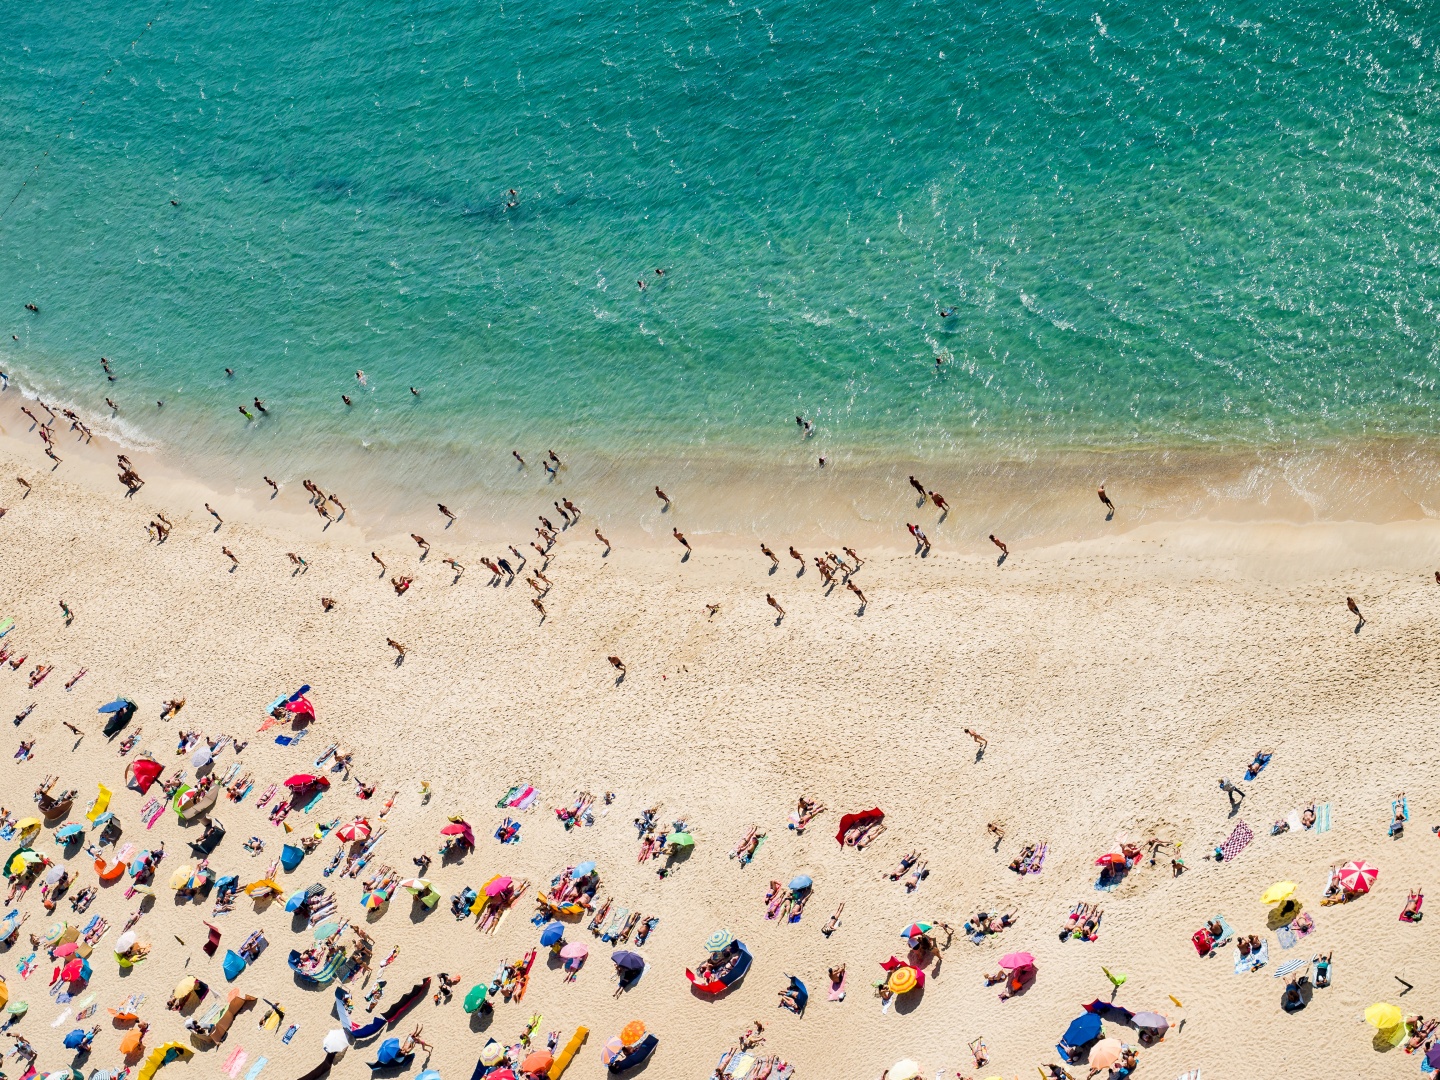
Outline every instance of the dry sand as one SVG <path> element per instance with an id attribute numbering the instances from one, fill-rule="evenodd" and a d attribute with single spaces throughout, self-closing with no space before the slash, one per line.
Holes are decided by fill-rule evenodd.
<path id="1" fill-rule="evenodd" d="M 543 623 L 523 582 L 493 588 L 477 557 L 521 536 L 471 533 L 448 548 L 438 517 L 417 526 L 436 547 L 422 565 L 409 539 L 320 526 L 296 484 L 272 504 L 211 495 L 171 475 L 153 476 L 137 497 L 76 467 L 106 454 L 65 444 L 67 463 L 54 473 L 32 444 L 0 446 L 0 553 L 7 569 L 0 610 L 18 623 L 4 643 L 30 658 L 22 671 L 0 670 L 0 716 L 40 703 L 11 740 L 36 737 L 35 760 L 5 763 L 4 805 L 28 813 L 28 792 L 47 770 L 81 791 L 76 817 L 98 781 L 111 786 L 128 841 L 168 843 L 163 886 L 190 836 L 168 815 L 147 835 L 95 707 L 122 692 L 139 701 L 144 746 L 173 764 L 177 729 L 236 734 L 260 789 L 308 765 L 331 740 L 355 750 L 356 775 L 378 788 L 368 805 L 339 780 L 310 819 L 372 815 L 398 790 L 376 858 L 409 874 L 411 856 L 436 849 L 447 813 L 464 813 L 480 844 L 462 863 L 430 871 L 445 896 L 501 873 L 540 883 L 582 858 L 599 861 L 602 897 L 661 919 L 645 950 L 651 970 L 618 1001 L 607 948 L 580 930 L 595 951 L 574 984 L 539 960 L 524 1003 L 499 1005 L 484 1031 L 508 1043 L 539 1013 L 539 1032 L 592 1030 L 568 1077 L 601 1077 L 600 1046 L 628 1020 L 642 1017 L 661 1040 L 647 1077 L 703 1077 L 753 1019 L 801 1078 L 873 1078 L 902 1056 L 964 1076 L 1030 1076 L 1083 1003 L 1111 993 L 1101 965 L 1128 976 L 1115 1001 L 1185 1023 L 1142 1057 L 1139 1076 L 1397 1076 L 1418 1070 L 1416 1057 L 1378 1050 L 1359 1014 L 1374 1000 L 1428 1015 L 1438 1006 L 1424 946 L 1431 926 L 1397 921 L 1408 887 L 1431 884 L 1440 855 L 1425 768 L 1440 747 L 1429 721 L 1437 700 L 1440 525 L 1154 523 L 1127 531 L 1124 514 L 1083 541 L 1017 551 L 1000 567 L 989 550 L 862 550 L 868 609 L 786 560 L 772 577 L 752 538 L 707 538 L 682 565 L 675 545 L 616 527 L 608 559 L 589 532 L 598 507 L 556 547 Z M 485 1038 L 460 1010 L 464 991 L 537 942 L 527 899 L 490 936 L 438 909 L 421 919 L 403 893 L 371 927 L 378 958 L 400 946 L 381 1008 L 422 976 L 444 970 L 462 977 L 453 1004 L 422 1003 L 396 1034 L 422 1020 L 444 1080 L 468 1077 Z M 236 1046 L 270 1059 L 261 1080 L 293 1078 L 320 1061 L 332 993 L 298 988 L 285 965 L 292 917 L 241 899 L 219 924 L 225 950 L 264 927 L 271 947 L 234 986 L 282 1003 L 301 1030 L 288 1048 L 244 1013 L 222 1046 L 170 1067 L 172 1075 L 212 1075 Z M 210 902 L 178 906 L 165 888 L 138 928 L 154 953 L 125 981 L 102 946 L 91 985 L 103 1007 L 143 990 L 152 1046 L 186 1034 L 162 1003 L 185 972 L 223 988 L 219 960 L 200 953 Z M 870 985 L 911 919 L 963 922 L 978 910 L 1018 912 L 1018 925 L 978 946 L 958 936 L 925 989 L 884 1012 Z M 282 838 L 251 798 L 216 810 L 230 832 L 211 864 L 250 881 L 278 851 Z M 722 925 L 748 943 L 756 962 L 742 985 L 718 1002 L 692 995 L 683 973 Z M 45 965 L 25 982 L 13 972 L 24 940 L 7 954 L 11 996 L 32 1003 L 21 1025 L 47 1072 L 68 1063 Z M 1179 842 L 1189 872 L 1141 864 L 1114 893 L 1096 892 L 1094 861 L 1122 834 Z M 698 845 L 666 880 L 639 862 L 633 818 L 649 806 L 690 825 Z M 1199 959 L 1189 935 L 1215 912 L 1270 941 L 1270 968 L 1236 976 L 1231 953 Z M 310 737 L 293 749 L 256 734 L 266 703 L 308 681 L 319 716 Z M 1319 931 L 1292 950 L 1279 950 L 1258 894 L 1279 879 L 1293 879 Z M 1258 837 L 1232 864 L 1208 856 L 1234 825 L 1218 780 L 1238 779 L 1259 747 L 1276 750 L 1239 812 Z M 1334 984 L 1296 1016 L 1281 1013 L 1280 962 L 1334 950 Z M 1363 857 L 1382 869 L 1373 894 L 1341 908 L 1318 906 L 1329 865 Z M 1027 994 L 1002 1003 L 981 978 L 1014 948 L 1035 953 L 1039 976 Z M 798 925 L 766 922 L 763 899 L 770 881 L 812 875 L 815 893 Z M 542 793 L 513 847 L 492 840 L 499 794 L 523 779 Z M 887 811 L 888 831 L 866 851 L 842 850 L 833 837 L 840 814 L 876 805 Z M 551 813 L 581 790 L 616 793 L 591 827 L 565 832 Z M 1333 804 L 1332 831 L 1269 836 L 1271 822 L 1315 800 Z M 1105 906 L 1097 943 L 1059 942 L 1057 930 L 1079 900 Z M 931 873 L 912 895 L 886 877 L 900 855 L 921 850 Z M 803 978 L 813 995 L 803 1019 L 775 1007 L 787 973 Z M 786 815 L 803 792 L 829 808 L 802 837 L 786 829 Z M 1021 879 L 1006 866 L 1032 840 L 1050 843 L 1043 873 Z M 727 854 L 751 824 L 768 834 L 753 864 L 742 870 Z M 1403 840 L 1386 838 L 1392 794 L 1408 791 L 1413 820 Z M 417 582 L 397 597 L 368 557 L 373 548 Z M 119 927 L 134 905 L 110 888 L 90 908 Z M 116 1065 L 119 1033 L 105 1024 L 88 1064 Z M 826 967 L 848 964 L 847 999 L 826 1001 Z M 320 881 L 333 840 L 285 881 Z M 144 526 L 158 508 L 176 525 L 168 543 L 149 542 Z M 362 1077 L 374 1047 L 351 1049 L 336 1075 Z M 340 881 L 341 914 L 361 917 L 358 881 Z M 36 888 L 21 902 L 33 931 L 47 924 Z M 992 1065 L 974 1070 L 965 1044 L 983 1034 Z M 56 668 L 34 693 L 23 680 L 36 661 Z M 1357 633 L 1344 596 L 1353 594 L 1371 621 Z M 188 699 L 177 722 L 159 720 L 162 701 Z M 439 559 L 449 553 L 470 567 L 458 583 Z M 841 901 L 844 921 L 828 940 L 820 928 Z M 227 519 L 217 534 L 201 504 L 207 497 Z M 789 616 L 777 627 L 765 591 L 779 596 Z M 252 833 L 268 841 L 263 857 L 239 848 Z M 1006 836 L 995 851 L 986 822 L 1002 821 Z M 292 574 L 291 549 L 310 560 L 309 573 Z M 980 760 L 964 726 L 990 739 Z M 607 653 L 630 666 L 617 685 Z M 95 880 L 84 856 L 75 890 Z M 409 647 L 397 666 L 387 636 Z M 35 484 L 22 501 L 17 471 Z M 241 558 L 230 573 L 222 542 Z"/>

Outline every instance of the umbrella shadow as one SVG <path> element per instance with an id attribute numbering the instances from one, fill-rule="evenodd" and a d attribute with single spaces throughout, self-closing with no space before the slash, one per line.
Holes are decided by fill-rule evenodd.
<path id="1" fill-rule="evenodd" d="M 482 1006 L 469 1016 L 468 1030 L 477 1033 L 484 1032 L 490 1025 L 494 1018 L 494 1009 Z"/>
<path id="2" fill-rule="evenodd" d="M 904 994 L 896 995 L 894 1008 L 897 1014 L 904 1015 L 911 1013 L 924 1001 L 925 987 L 917 987 L 913 990 Z"/>

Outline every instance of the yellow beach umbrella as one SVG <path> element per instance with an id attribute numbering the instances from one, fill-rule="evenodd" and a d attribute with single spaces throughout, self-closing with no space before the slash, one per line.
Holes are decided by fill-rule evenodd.
<path id="1" fill-rule="evenodd" d="M 889 1071 L 889 1080 L 914 1080 L 919 1075 L 920 1067 L 918 1063 L 911 1059 L 903 1059 L 895 1064 Z"/>
<path id="2" fill-rule="evenodd" d="M 182 865 L 175 871 L 170 880 L 170 885 L 172 889 L 178 890 L 185 887 L 189 884 L 194 869 L 188 865 Z"/>
<path id="3" fill-rule="evenodd" d="M 38 832 L 42 826 L 42 822 L 38 819 L 31 817 L 27 817 L 17 822 L 15 828 L 17 832 L 23 839 L 26 833 Z"/>
<path id="4" fill-rule="evenodd" d="M 917 977 L 914 968 L 903 966 L 896 969 L 890 976 L 887 984 L 889 989 L 896 994 L 903 994 L 914 988 L 917 984 Z"/>
<path id="5" fill-rule="evenodd" d="M 1367 1023 L 1382 1031 L 1390 1029 L 1395 1027 L 1403 1022 L 1403 1014 L 1399 1008 L 1391 1004 L 1385 1003 L 1374 1003 L 1365 1010 L 1364 1018 Z"/>
<path id="6" fill-rule="evenodd" d="M 1275 883 L 1262 893 L 1261 898 L 1262 902 L 1268 905 L 1278 904 L 1290 898 L 1296 890 L 1297 886 L 1295 882 L 1286 881 Z"/>
<path id="7" fill-rule="evenodd" d="M 172 997 L 178 1000 L 182 1000 L 195 991 L 197 983 L 195 976 L 186 976 L 180 980 L 175 989 Z"/>

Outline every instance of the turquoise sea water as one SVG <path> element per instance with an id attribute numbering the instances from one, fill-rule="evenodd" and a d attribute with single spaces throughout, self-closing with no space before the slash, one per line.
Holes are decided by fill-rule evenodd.
<path id="1" fill-rule="evenodd" d="M 1306 443 L 1349 438 L 1440 435 L 1436 402 L 1440 23 L 1426 4 L 793 3 L 533 4 L 154 0 L 11 10 L 0 65 L 0 359 L 29 384 L 100 415 L 112 395 L 124 431 L 239 475 L 279 460 L 303 466 L 352 452 L 395 480 L 479 471 L 518 446 L 654 456 L 741 453 L 795 442 L 795 412 L 815 418 L 830 453 L 905 458 L 978 448 L 1116 448 Z M 235 409 L 258 393 L 273 412 L 252 426 Z"/>

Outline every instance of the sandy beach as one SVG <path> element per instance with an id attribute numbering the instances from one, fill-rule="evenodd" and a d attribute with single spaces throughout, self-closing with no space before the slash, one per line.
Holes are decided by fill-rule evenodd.
<path id="1" fill-rule="evenodd" d="M 208 900 L 181 904 L 165 886 L 195 833 L 167 814 L 147 832 L 121 771 L 144 748 L 173 771 L 180 730 L 250 740 L 239 759 L 261 789 L 309 766 L 331 742 L 353 751 L 353 766 L 295 826 L 370 816 L 395 792 L 375 860 L 410 876 L 412 856 L 437 850 L 448 814 L 474 825 L 477 849 L 428 873 L 446 899 L 428 914 L 402 891 L 368 924 L 378 960 L 398 946 L 379 1011 L 424 976 L 458 975 L 453 1003 L 422 1002 L 392 1034 L 421 1022 L 444 1080 L 468 1077 L 488 1036 L 511 1044 L 538 1014 L 535 1042 L 585 1026 L 591 1035 L 567 1076 L 602 1077 L 601 1046 L 635 1018 L 660 1038 L 645 1076 L 704 1078 L 753 1021 L 796 1076 L 874 1079 L 902 1057 L 921 1062 L 924 1077 L 1030 1077 L 1086 1002 L 1112 999 L 1136 1011 L 1161 1012 L 1173 1025 L 1163 1042 L 1140 1050 L 1140 1076 L 1403 1076 L 1418 1060 L 1382 1042 L 1360 1016 L 1373 1001 L 1429 1016 L 1437 989 L 1423 959 L 1429 924 L 1399 920 L 1409 890 L 1430 884 L 1440 858 L 1425 765 L 1440 748 L 1427 722 L 1437 698 L 1440 523 L 1127 521 L 1122 488 L 1116 520 L 1086 539 L 992 551 L 940 541 L 926 559 L 898 542 L 860 547 L 865 605 L 782 556 L 791 536 L 764 537 L 783 559 L 773 576 L 752 535 L 709 533 L 686 562 L 670 537 L 618 521 L 568 487 L 587 515 L 554 546 L 543 622 L 523 580 L 493 585 L 478 559 L 529 538 L 462 518 L 451 542 L 438 514 L 410 525 L 433 544 L 425 561 L 402 529 L 365 530 L 360 505 L 326 532 L 297 482 L 271 500 L 210 491 L 173 473 L 152 474 L 133 498 L 106 473 L 106 449 L 59 442 L 67 462 L 54 472 L 34 442 L 0 444 L 0 551 L 8 568 L 0 611 L 17 625 L 2 643 L 26 664 L 0 670 L 0 716 L 38 703 L 11 738 L 36 740 L 31 761 L 6 761 L 5 807 L 29 815 L 29 792 L 47 772 L 79 791 L 74 820 L 99 782 L 110 786 L 126 842 L 167 845 L 153 904 L 135 927 L 152 954 L 123 980 L 103 942 L 90 983 L 105 1021 L 85 1068 L 118 1065 L 120 1034 L 102 1009 L 143 991 L 148 1047 L 188 1037 L 164 999 L 186 973 L 225 991 L 219 956 L 259 928 L 271 944 L 233 987 L 282 1004 L 298 1031 L 288 1046 L 244 1012 L 220 1046 L 168 1067 L 176 1075 L 213 1075 L 236 1048 L 268 1060 L 261 1080 L 297 1077 L 321 1061 L 333 992 L 299 987 L 284 961 L 305 940 L 279 905 L 240 901 L 217 920 Z M 649 969 L 619 998 L 608 946 L 577 926 L 592 955 L 572 983 L 542 949 L 524 999 L 472 1019 L 459 1005 L 466 990 L 537 945 L 533 888 L 587 858 L 599 863 L 599 899 L 660 919 L 643 950 Z M 873 986 L 911 920 L 962 925 L 979 911 L 1016 914 L 1015 924 L 975 945 L 959 931 L 916 990 L 883 1005 Z M 47 960 L 26 980 L 14 971 L 28 935 L 69 912 L 44 913 L 35 887 L 18 904 L 32 918 L 5 958 L 10 997 L 32 1007 L 15 1029 L 37 1047 L 41 1074 L 67 1066 L 61 1006 L 46 997 Z M 247 881 L 261 876 L 285 839 L 251 797 L 215 808 L 229 833 L 210 863 Z M 692 992 L 683 973 L 703 959 L 705 937 L 723 926 L 748 945 L 755 963 L 741 984 L 714 1001 Z M 449 915 L 449 897 L 501 873 L 533 886 L 489 935 Z M 1267 966 L 1235 975 L 1233 946 L 1200 958 L 1191 935 L 1215 914 L 1269 944 Z M 639 862 L 635 818 L 650 807 L 695 835 L 690 858 Z M 1280 964 L 1333 951 L 1333 981 L 1293 1015 L 1281 1010 Z M 268 702 L 308 683 L 318 719 L 296 746 L 259 732 Z M 1289 879 L 1315 930 L 1284 950 L 1259 894 Z M 327 882 L 343 916 L 363 922 L 359 881 L 321 878 L 337 841 L 329 837 L 283 883 Z M 101 737 L 97 706 L 120 694 L 137 701 L 142 739 L 127 759 Z M 1346 905 L 1320 906 L 1329 868 L 1354 858 L 1380 867 L 1374 889 Z M 1166 840 L 1108 892 L 1096 889 L 1097 860 L 1126 841 Z M 1005 1002 L 982 978 L 1011 950 L 1034 953 L 1034 983 Z M 769 886 L 805 874 L 815 883 L 799 922 L 766 919 Z M 841 814 L 881 807 L 887 829 L 862 852 L 836 844 Z M 1058 940 L 1069 910 L 1082 902 L 1104 907 L 1096 941 Z M 1271 834 L 1272 823 L 1312 804 L 1331 804 L 1332 828 Z M 90 908 L 118 929 L 136 904 L 106 887 Z M 552 811 L 594 793 L 594 825 L 565 830 Z M 802 793 L 827 807 L 801 836 L 785 825 Z M 775 1006 L 791 974 L 811 990 L 803 1017 Z M 517 783 L 540 792 L 530 812 L 498 810 L 496 800 Z M 1210 857 L 1242 820 L 1256 838 L 1230 861 Z M 1406 792 L 1413 821 L 1399 840 L 1387 837 L 1393 796 Z M 911 892 L 889 874 L 913 851 L 929 871 Z M 1034 844 L 1048 844 L 1040 873 L 1019 875 L 1008 864 Z M 728 856 L 752 825 L 766 836 L 748 867 Z M 416 584 L 398 596 L 369 556 L 372 549 Z M 336 1075 L 364 1077 L 371 1045 L 350 1048 Z M 847 965 L 845 1000 L 827 1001 L 827 968 Z M 520 843 L 501 845 L 490 835 L 507 815 L 521 822 Z M 676 490 L 673 521 L 684 530 L 694 492 Z M 207 919 L 224 933 L 217 957 L 201 952 Z M 145 533 L 157 510 L 174 523 L 164 544 Z M 1259 749 L 1274 756 L 1254 781 L 1241 778 Z M 976 1069 L 966 1043 L 983 1036 L 990 1064 Z M 96 881 L 82 852 L 71 894 Z M 55 670 L 31 692 L 24 674 L 38 662 Z M 608 556 L 590 531 L 599 519 L 616 543 Z M 1246 792 L 1233 817 L 1220 779 Z M 169 698 L 187 702 L 175 721 L 159 718 Z M 820 929 L 843 902 L 840 926 L 827 938 Z M 357 801 L 355 779 L 376 786 L 373 800 Z M 266 840 L 260 856 L 240 849 L 252 834 Z M 767 591 L 787 610 L 777 626 Z M 1357 630 L 1348 595 L 1369 620 Z"/>

